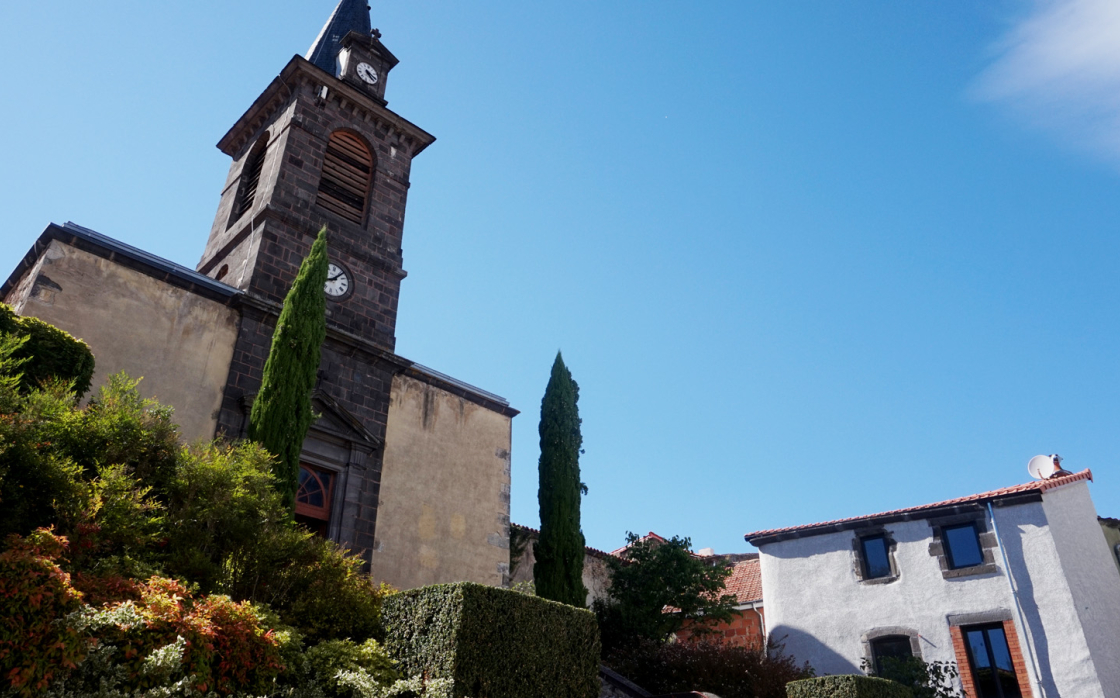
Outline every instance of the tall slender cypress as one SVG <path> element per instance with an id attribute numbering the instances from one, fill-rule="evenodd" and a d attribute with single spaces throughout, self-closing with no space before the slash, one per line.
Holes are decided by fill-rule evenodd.
<path id="1" fill-rule="evenodd" d="M 300 269 L 285 299 L 273 336 L 270 352 L 264 367 L 261 387 L 253 403 L 248 430 L 248 438 L 259 443 L 276 457 L 274 469 L 285 504 L 294 510 L 295 497 L 298 486 L 299 462 L 303 441 L 313 420 L 311 400 L 320 362 L 320 350 L 326 334 L 326 306 L 324 288 L 328 274 L 327 236 L 325 226 L 319 233 Z"/>
<path id="2" fill-rule="evenodd" d="M 534 575 L 536 594 L 541 597 L 580 607 L 585 605 L 587 591 L 582 582 L 585 540 L 580 528 L 580 508 L 582 488 L 579 469 L 579 458 L 582 442 L 578 412 L 578 388 L 558 351 L 542 402 L 540 423 L 539 500 L 541 528 L 540 538 L 534 547 L 535 556 Z"/>

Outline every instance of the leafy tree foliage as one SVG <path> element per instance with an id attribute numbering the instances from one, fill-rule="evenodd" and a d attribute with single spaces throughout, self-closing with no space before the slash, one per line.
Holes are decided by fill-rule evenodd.
<path id="1" fill-rule="evenodd" d="M 539 482 L 538 498 L 540 510 L 541 532 L 535 547 L 534 581 L 537 596 L 579 607 L 585 604 L 587 591 L 582 582 L 585 541 L 580 526 L 580 503 L 582 491 L 579 468 L 579 457 L 582 441 L 578 411 L 578 388 L 558 351 L 542 402 L 539 430 L 540 437 Z"/>
<path id="2" fill-rule="evenodd" d="M 252 406 L 248 431 L 249 438 L 263 446 L 276 457 L 277 482 L 285 505 L 290 510 L 294 508 L 299 472 L 299 459 L 304 438 L 313 420 L 311 397 L 318 373 L 321 346 L 326 334 L 326 305 L 324 289 L 328 273 L 327 239 L 325 226 L 320 232 L 303 262 L 283 305 L 274 333 L 269 355 L 264 368 L 261 386 Z"/>
<path id="3" fill-rule="evenodd" d="M 732 569 L 723 561 L 713 561 L 693 555 L 689 538 L 674 537 L 668 540 L 642 538 L 628 531 L 626 551 L 623 557 L 607 557 L 611 581 L 607 600 L 596 600 L 594 609 L 598 617 L 605 652 L 609 653 L 643 642 L 664 643 L 688 621 L 692 635 L 702 635 L 705 628 L 730 620 L 735 598 L 724 593 L 724 584 Z"/>

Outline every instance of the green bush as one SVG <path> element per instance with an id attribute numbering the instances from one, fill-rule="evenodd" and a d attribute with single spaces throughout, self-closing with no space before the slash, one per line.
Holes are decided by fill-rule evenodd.
<path id="1" fill-rule="evenodd" d="M 324 688 L 328 695 L 344 698 L 354 695 L 355 691 L 339 682 L 339 674 L 343 672 L 360 672 L 377 684 L 384 687 L 390 686 L 400 678 L 392 662 L 376 640 L 370 639 L 361 644 L 348 640 L 332 640 L 323 642 L 307 650 L 305 656 L 317 684 Z"/>
<path id="2" fill-rule="evenodd" d="M 787 698 L 912 698 L 912 693 L 910 689 L 897 683 L 885 679 L 855 675 L 835 675 L 790 682 L 786 687 Z"/>
<path id="3" fill-rule="evenodd" d="M 464 582 L 424 587 L 386 597 L 381 616 L 387 632 L 386 649 L 405 676 L 423 675 L 433 679 L 451 679 L 453 698 L 596 698 L 599 694 L 598 672 L 600 647 L 595 617 L 588 611 L 503 589 Z"/>
<path id="4" fill-rule="evenodd" d="M 86 343 L 57 328 L 34 317 L 17 315 L 10 306 L 0 303 L 0 334 L 8 334 L 27 338 L 27 342 L 16 354 L 16 358 L 27 359 L 22 368 L 23 375 L 21 383 L 24 389 L 31 389 L 53 380 L 61 380 L 68 383 L 72 382 L 74 391 L 79 398 L 89 390 L 95 366 L 94 356 Z"/>

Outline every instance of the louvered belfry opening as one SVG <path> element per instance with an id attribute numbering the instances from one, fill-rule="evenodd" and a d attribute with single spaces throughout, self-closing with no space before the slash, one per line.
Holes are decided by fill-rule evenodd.
<path id="1" fill-rule="evenodd" d="M 239 194 L 230 223 L 236 222 L 247 212 L 252 208 L 263 167 L 268 140 L 267 132 L 254 146 L 244 167 Z"/>
<path id="2" fill-rule="evenodd" d="M 321 179 L 318 188 L 317 205 L 355 223 L 361 223 L 369 188 L 373 166 L 372 158 L 365 144 L 355 135 L 342 131 L 331 133 L 325 156 Z"/>

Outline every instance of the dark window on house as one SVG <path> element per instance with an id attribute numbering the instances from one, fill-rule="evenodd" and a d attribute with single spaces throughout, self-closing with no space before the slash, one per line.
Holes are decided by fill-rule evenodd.
<path id="1" fill-rule="evenodd" d="M 360 224 L 365 210 L 373 168 L 373 158 L 364 143 L 355 135 L 342 131 L 331 134 L 324 158 L 324 162 L 316 200 L 317 205 L 352 222 Z"/>
<path id="2" fill-rule="evenodd" d="M 876 535 L 860 538 L 864 576 L 865 579 L 871 579 L 891 576 L 892 572 L 889 556 L 888 544 L 885 535 Z"/>
<path id="3" fill-rule="evenodd" d="M 334 478 L 334 473 L 301 463 L 300 468 L 295 508 L 296 519 L 321 535 L 326 535 L 330 517 Z"/>
<path id="4" fill-rule="evenodd" d="M 256 143 L 250 153 L 243 168 L 237 198 L 232 216 L 230 221 L 231 225 L 252 209 L 261 175 L 269 136 L 267 132 Z"/>
<path id="5" fill-rule="evenodd" d="M 883 660 L 905 660 L 914 656 L 910 637 L 903 635 L 891 635 L 874 639 L 870 641 L 872 656 L 876 675 L 882 675 L 889 672 L 890 667 L 883 664 Z"/>
<path id="6" fill-rule="evenodd" d="M 1022 696 L 1002 623 L 984 626 L 974 626 L 962 628 L 974 685 L 978 694 L 976 698 L 1021 698 Z"/>
<path id="7" fill-rule="evenodd" d="M 942 527 L 942 541 L 947 557 L 949 569 L 958 569 L 982 564 L 984 560 L 976 527 L 973 523 Z"/>

